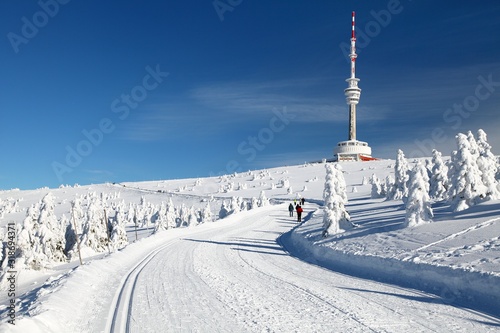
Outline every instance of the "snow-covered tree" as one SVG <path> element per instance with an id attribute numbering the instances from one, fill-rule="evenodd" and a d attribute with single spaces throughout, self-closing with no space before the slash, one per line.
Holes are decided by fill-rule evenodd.
<path id="1" fill-rule="evenodd" d="M 55 215 L 55 211 L 54 196 L 49 192 L 42 200 L 40 208 L 40 214 L 38 219 L 39 229 L 37 233 L 42 249 L 50 262 L 62 262 L 66 261 L 65 248 L 65 228 L 63 229 Z"/>
<path id="2" fill-rule="evenodd" d="M 342 169 L 340 165 L 325 164 L 326 172 L 324 191 L 323 195 L 324 199 L 323 233 L 324 237 L 342 232 L 349 229 L 351 229 L 355 226 L 350 222 L 350 217 L 345 207 L 347 200 L 346 186 L 344 177 L 342 173 Z"/>
<path id="3" fill-rule="evenodd" d="M 449 187 L 448 180 L 448 168 L 444 162 L 442 156 L 440 152 L 434 149 L 432 152 L 431 172 L 430 181 L 429 194 L 430 198 L 437 200 L 441 200 L 446 199 L 447 193 Z"/>
<path id="4" fill-rule="evenodd" d="M 83 210 L 80 198 L 75 198 L 71 203 L 71 207 L 69 225 L 66 231 L 66 253 L 69 259 L 71 259 L 77 255 L 78 255 L 78 243 L 81 243 L 83 230 L 83 225 L 85 217 L 85 213 Z"/>
<path id="5" fill-rule="evenodd" d="M 472 132 L 468 130 L 467 135 L 467 139 L 469 143 L 469 149 L 470 153 L 476 161 L 478 159 L 480 154 L 479 151 L 479 147 L 475 138 Z"/>
<path id="6" fill-rule="evenodd" d="M 214 220 L 213 215 L 209 204 L 208 202 L 203 211 L 201 211 L 200 218 L 200 223 L 214 222 L 212 221 Z"/>
<path id="7" fill-rule="evenodd" d="M 250 202 L 242 198 L 240 198 L 240 211 L 246 211 L 250 209 L 251 209 L 250 204 Z"/>
<path id="8" fill-rule="evenodd" d="M 392 175 L 388 175 L 385 179 L 385 183 L 382 185 L 386 194 L 386 200 L 393 200 L 393 199 L 395 196 L 396 187 L 395 186 L 395 180 L 393 176 Z"/>
<path id="9" fill-rule="evenodd" d="M 241 202 L 240 204 L 241 198 L 239 197 L 234 197 L 234 195 L 231 199 L 229 207 L 229 214 L 235 214 L 240 212 L 241 208 Z"/>
<path id="10" fill-rule="evenodd" d="M 71 252 L 72 250 L 75 246 L 77 242 L 77 234 L 74 228 L 74 224 L 72 223 L 71 219 L 68 219 L 64 214 L 61 218 L 61 225 L 66 225 L 65 234 L 65 247 L 64 252 L 67 258 L 71 260 Z"/>
<path id="11" fill-rule="evenodd" d="M 157 219 L 155 225 L 155 233 L 161 231 L 166 230 L 177 227 L 176 217 L 176 213 L 174 205 L 171 198 L 166 202 L 162 202 L 158 211 L 157 215 Z"/>
<path id="12" fill-rule="evenodd" d="M 266 196 L 264 191 L 261 191 L 258 200 L 258 207 L 262 207 L 270 205 L 269 200 Z"/>
<path id="13" fill-rule="evenodd" d="M 409 168 L 407 160 L 405 158 L 403 151 L 399 149 L 397 153 L 397 157 L 395 165 L 395 177 L 394 188 L 392 192 L 392 197 L 387 199 L 394 200 L 399 200 L 405 198 L 407 195 L 408 188 L 407 187 L 407 183 L 409 178 L 408 173 Z"/>
<path id="14" fill-rule="evenodd" d="M 183 203 L 182 203 L 178 211 L 177 220 L 177 227 L 184 227 L 189 225 L 189 215 L 190 211 L 188 207 Z"/>
<path id="15" fill-rule="evenodd" d="M 187 215 L 186 226 L 191 227 L 189 226 L 194 226 L 198 225 L 199 221 L 198 219 L 199 213 L 198 215 L 194 207 L 190 207 L 187 211 Z"/>
<path id="16" fill-rule="evenodd" d="M 8 232 L 4 233 L 0 230 L 0 283 L 3 279 L 3 276 L 5 276 L 5 273 L 8 271 L 7 266 L 13 263 L 9 263 L 9 256 L 12 256 L 12 254 L 9 254 L 8 242 L 13 240 L 12 239 L 9 235 Z M 19 251 L 16 250 L 13 256 L 15 258 L 19 256 Z M 15 262 L 14 265 L 15 267 Z"/>
<path id="17" fill-rule="evenodd" d="M 385 190 L 377 176 L 374 173 L 370 178 L 370 183 L 372 184 L 371 193 L 371 198 L 381 198 L 386 196 Z"/>
<path id="18" fill-rule="evenodd" d="M 26 216 L 18 234 L 18 245 L 21 259 L 28 268 L 39 269 L 50 267 L 55 263 L 66 261 L 65 248 L 65 241 L 64 234 L 65 230 L 60 224 L 54 213 L 54 197 L 49 193 L 43 198 L 41 202 L 28 208 Z"/>
<path id="19" fill-rule="evenodd" d="M 477 133 L 477 138 L 478 154 L 477 163 L 480 171 L 483 184 L 486 186 L 487 190 L 486 194 L 488 198 L 495 199 L 500 199 L 500 187 L 496 177 L 498 171 L 497 158 L 491 151 L 491 147 L 487 141 L 487 136 L 483 129 L 479 129 Z"/>
<path id="20" fill-rule="evenodd" d="M 169 229 L 168 228 L 166 217 L 167 212 L 167 208 L 165 202 L 162 202 L 157 213 L 157 216 L 155 224 L 155 228 L 154 233 L 161 231 Z"/>
<path id="21" fill-rule="evenodd" d="M 26 215 L 21 228 L 18 234 L 18 241 L 17 246 L 20 251 L 20 255 L 25 265 L 29 268 L 38 270 L 48 266 L 49 260 L 45 253 L 43 251 L 38 237 L 39 227 L 38 223 L 40 212 L 40 208 L 39 204 L 34 204 L 27 209 Z"/>
<path id="22" fill-rule="evenodd" d="M 221 207 L 219 211 L 219 219 L 222 219 L 228 216 L 230 211 L 227 206 L 226 202 L 224 201 L 222 201 Z"/>
<path id="23" fill-rule="evenodd" d="M 166 219 L 167 227 L 168 229 L 177 227 L 176 226 L 176 217 L 177 213 L 174 205 L 171 198 L 170 198 L 166 206 Z"/>
<path id="24" fill-rule="evenodd" d="M 238 183 L 237 191 L 238 190 L 246 190 L 248 187 L 249 186 L 245 183 Z"/>
<path id="25" fill-rule="evenodd" d="M 286 188 L 290 187 L 290 183 L 289 179 L 285 178 L 284 178 L 279 181 L 279 183 L 280 187 L 285 188 Z"/>
<path id="26" fill-rule="evenodd" d="M 252 197 L 251 200 L 250 205 L 250 209 L 254 209 L 259 207 L 258 200 L 256 197 Z"/>
<path id="27" fill-rule="evenodd" d="M 430 200 L 428 193 L 428 182 L 426 179 L 428 177 L 426 168 L 419 161 L 410 172 L 408 190 L 408 196 L 406 200 L 406 216 L 404 225 L 407 227 L 412 227 L 429 222 L 430 222 L 433 217 L 433 212 L 431 207 Z"/>
<path id="28" fill-rule="evenodd" d="M 123 248 L 128 245 L 129 242 L 125 227 L 127 221 L 123 209 L 125 208 L 119 205 L 115 211 L 115 217 L 110 221 L 109 225 L 110 233 L 110 245 L 111 249 L 116 250 Z"/>
<path id="29" fill-rule="evenodd" d="M 487 189 L 482 182 L 482 176 L 476 161 L 470 141 L 466 135 L 459 133 L 456 138 L 458 149 L 456 153 L 452 155 L 452 159 L 453 167 L 451 168 L 452 172 L 450 178 L 450 187 L 448 192 L 448 196 L 454 211 L 462 211 L 478 203 L 486 198 Z"/>
<path id="30" fill-rule="evenodd" d="M 108 250 L 108 224 L 104 217 L 104 208 L 99 199 L 92 199 L 88 207 L 85 218 L 81 240 L 82 247 L 87 247 L 96 252 L 103 252 Z"/>

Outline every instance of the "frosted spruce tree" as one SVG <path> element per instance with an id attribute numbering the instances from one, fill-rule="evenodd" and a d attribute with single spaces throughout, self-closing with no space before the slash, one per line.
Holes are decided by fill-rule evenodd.
<path id="1" fill-rule="evenodd" d="M 39 227 L 37 234 L 42 249 L 49 261 L 54 263 L 66 261 L 65 248 L 65 228 L 63 229 L 55 215 L 55 211 L 54 196 L 49 192 L 42 200 L 40 208 L 40 213 L 38 221 Z"/>
<path id="2" fill-rule="evenodd" d="M 441 153 L 434 148 L 432 152 L 431 173 L 430 181 L 429 194 L 430 198 L 437 200 L 441 200 L 446 199 L 449 186 L 448 173 L 448 168 L 444 162 Z"/>
<path id="3" fill-rule="evenodd" d="M 395 196 L 395 180 L 393 176 L 392 175 L 388 175 L 385 179 L 385 183 L 383 185 L 386 195 L 386 200 L 393 200 L 393 199 Z"/>
<path id="4" fill-rule="evenodd" d="M 188 225 L 189 214 L 189 210 L 184 203 L 182 203 L 179 209 L 177 217 L 177 227 L 184 227 Z"/>
<path id="5" fill-rule="evenodd" d="M 258 199 L 258 207 L 264 207 L 270 205 L 269 200 L 266 196 L 264 191 L 261 191 L 260 195 Z"/>
<path id="6" fill-rule="evenodd" d="M 162 202 L 157 213 L 157 218 L 155 224 L 155 228 L 154 233 L 161 231 L 168 230 L 168 226 L 166 217 L 167 213 L 167 208 L 165 202 Z"/>
<path id="7" fill-rule="evenodd" d="M 200 217 L 201 223 L 213 222 L 214 219 L 213 216 L 209 203 L 207 203 L 207 204 L 202 212 L 201 211 Z"/>
<path id="8" fill-rule="evenodd" d="M 409 178 L 408 173 L 409 168 L 408 163 L 402 150 L 399 149 L 397 153 L 397 157 L 395 165 L 395 179 L 393 195 L 392 200 L 399 200 L 405 198 L 407 195 L 408 188 L 407 187 L 407 183 Z"/>
<path id="9" fill-rule="evenodd" d="M 110 248 L 115 251 L 123 248 L 127 246 L 129 242 L 125 227 L 126 223 L 126 219 L 125 215 L 123 211 L 123 206 L 119 206 L 115 211 L 115 215 L 109 224 L 110 232 Z"/>
<path id="10" fill-rule="evenodd" d="M 193 206 L 191 206 L 187 211 L 187 215 L 186 226 L 188 226 L 189 227 L 198 225 L 199 222 L 198 219 L 199 214 L 198 214 Z"/>
<path id="11" fill-rule="evenodd" d="M 451 207 L 455 212 L 465 210 L 486 198 L 487 189 L 482 182 L 482 176 L 473 153 L 473 148 L 467 136 L 459 132 L 456 137 L 458 149 L 452 156 L 452 165 L 450 175 L 450 187 L 448 193 L 448 197 L 451 202 Z"/>
<path id="12" fill-rule="evenodd" d="M 157 215 L 158 215 L 155 226 L 155 233 L 161 231 L 170 229 L 176 227 L 176 212 L 171 197 L 166 203 L 162 201 Z"/>
<path id="13" fill-rule="evenodd" d="M 254 197 L 252 197 L 251 200 L 250 205 L 250 209 L 254 209 L 259 207 L 258 204 L 258 199 Z"/>
<path id="14" fill-rule="evenodd" d="M 479 155 L 477 161 L 478 166 L 481 173 L 482 181 L 486 189 L 487 193 L 486 194 L 488 198 L 494 199 L 500 199 L 500 191 L 499 184 L 496 178 L 496 175 L 498 171 L 498 163 L 497 158 L 491 151 L 491 147 L 487 141 L 487 136 L 485 132 L 480 128 L 477 133 L 477 143 Z"/>
<path id="15" fill-rule="evenodd" d="M 240 205 L 241 198 L 232 196 L 229 207 L 229 214 L 235 214 L 240 212 L 241 208 L 241 203 Z"/>
<path id="16" fill-rule="evenodd" d="M 166 206 L 166 219 L 167 229 L 175 228 L 176 226 L 176 221 L 177 213 L 174 205 L 171 198 L 170 198 Z"/>
<path id="17" fill-rule="evenodd" d="M 331 164 L 325 164 L 326 172 L 325 182 L 323 195 L 324 201 L 323 231 L 322 235 L 325 237 L 339 233 L 353 228 L 354 226 L 350 221 L 350 217 L 345 208 L 345 204 L 347 204 L 347 200 L 346 185 L 341 166 L 338 164 L 333 165 Z"/>
<path id="18" fill-rule="evenodd" d="M 476 161 L 479 157 L 479 147 L 475 138 L 472 132 L 468 130 L 467 135 L 467 139 L 469 143 L 469 149 L 470 153 Z"/>
<path id="19" fill-rule="evenodd" d="M 377 176 L 374 173 L 370 178 L 370 182 L 372 186 L 371 191 L 371 198 L 381 198 L 386 196 L 385 190 Z"/>
<path id="20" fill-rule="evenodd" d="M 93 198 L 89 205 L 86 213 L 81 240 L 82 247 L 86 247 L 96 252 L 103 252 L 108 250 L 108 228 L 107 221 L 104 221 L 104 208 L 98 199 Z"/>
<path id="21" fill-rule="evenodd" d="M 230 211 L 229 210 L 225 201 L 222 201 L 221 207 L 219 211 L 219 219 L 222 219 L 228 216 Z"/>
<path id="22" fill-rule="evenodd" d="M 406 208 L 405 227 L 412 227 L 431 222 L 433 214 L 428 193 L 428 181 L 425 179 L 428 178 L 426 169 L 419 161 L 410 172 L 408 190 L 408 196 L 406 200 Z"/>
<path id="23" fill-rule="evenodd" d="M 26 215 L 21 228 L 18 232 L 17 246 L 20 252 L 20 261 L 22 266 L 23 264 L 28 268 L 38 270 L 48 266 L 49 264 L 49 259 L 43 251 L 40 243 L 39 232 L 39 226 L 38 222 L 40 213 L 40 208 L 39 204 L 34 204 L 27 209 Z"/>
<path id="24" fill-rule="evenodd" d="M 66 234 L 66 251 L 67 255 L 70 260 L 77 256 L 80 256 L 81 245 L 83 229 L 83 224 L 85 216 L 80 198 L 75 198 L 71 203 L 70 219 L 69 223 L 71 227 L 67 229 Z"/>

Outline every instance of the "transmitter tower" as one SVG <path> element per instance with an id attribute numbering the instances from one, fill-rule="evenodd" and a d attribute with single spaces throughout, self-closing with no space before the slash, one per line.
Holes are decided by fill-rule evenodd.
<path id="1" fill-rule="evenodd" d="M 349 85 L 344 91 L 346 98 L 346 102 L 349 107 L 349 117 L 348 140 L 339 142 L 335 148 L 334 152 L 336 161 L 349 161 L 370 160 L 375 159 L 371 157 L 371 149 L 366 142 L 356 140 L 356 109 L 360 99 L 361 91 L 358 85 L 360 79 L 356 77 L 355 68 L 357 55 L 356 50 L 355 23 L 355 11 L 352 12 L 351 42 L 349 58 L 350 56 L 350 68 L 351 66 L 350 77 L 346 81 Z"/>

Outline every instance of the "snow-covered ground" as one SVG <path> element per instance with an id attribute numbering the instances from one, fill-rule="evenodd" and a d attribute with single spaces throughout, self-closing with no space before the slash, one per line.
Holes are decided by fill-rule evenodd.
<path id="1" fill-rule="evenodd" d="M 138 230 L 137 242 L 133 224 L 126 226 L 131 245 L 110 254 L 85 252 L 82 267 L 76 256 L 69 262 L 41 271 L 21 270 L 16 278 L 16 301 L 15 326 L 8 324 L 9 305 L 8 284 L 4 284 L 0 293 L 1 332 L 10 332 L 360 332 L 483 332 L 500 331 L 500 201 L 488 201 L 456 214 L 443 202 L 433 203 L 434 215 L 433 222 L 412 228 L 402 228 L 406 211 L 401 200 L 370 199 L 371 186 L 365 180 L 375 173 L 380 180 L 394 173 L 394 160 L 343 163 L 349 201 L 347 208 L 357 228 L 323 239 L 323 194 L 325 174 L 325 164 L 308 164 L 242 173 L 221 177 L 98 185 L 27 191 L 10 190 L 0 193 L 4 212 L 0 224 L 6 226 L 11 221 L 21 224 L 26 216 L 26 209 L 50 192 L 55 199 L 57 217 L 70 216 L 71 200 L 89 193 L 104 193 L 110 203 L 138 204 L 142 201 L 157 205 L 171 199 L 174 204 L 203 209 L 209 202 L 213 214 L 218 216 L 223 201 L 229 202 L 232 197 L 258 198 L 263 190 L 272 205 L 236 213 L 225 218 L 195 226 L 176 228 L 152 234 L 155 225 L 145 225 Z M 302 224 L 288 216 L 287 204 L 303 196 L 306 201 Z"/>

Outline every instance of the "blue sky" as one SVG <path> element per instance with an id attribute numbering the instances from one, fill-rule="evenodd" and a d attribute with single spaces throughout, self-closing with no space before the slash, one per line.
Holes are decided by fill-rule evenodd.
<path id="1" fill-rule="evenodd" d="M 0 3 L 0 42 L 1 90 L 0 108 L 1 138 L 0 188 L 4 189 L 114 182 L 200 177 L 298 163 L 332 157 L 336 142 L 347 139 L 348 110 L 343 92 L 350 71 L 344 48 L 349 43 L 351 11 L 356 11 L 358 42 L 357 74 L 362 92 L 358 112 L 358 139 L 369 142 L 375 157 L 394 158 L 399 147 L 409 156 L 428 156 L 434 147 L 448 155 L 455 146 L 454 137 L 457 132 L 485 130 L 495 153 L 500 153 L 499 109 L 500 95 L 500 2 L 496 1 L 307 1 L 190 0 L 182 1 L 147 1 L 126 0 L 118 2 L 53 0 L 29 1 L 5 0 Z"/>

